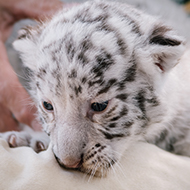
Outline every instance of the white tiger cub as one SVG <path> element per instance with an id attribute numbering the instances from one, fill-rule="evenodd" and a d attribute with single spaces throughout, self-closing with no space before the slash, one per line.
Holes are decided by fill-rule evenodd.
<path id="1" fill-rule="evenodd" d="M 156 144 L 163 149 L 179 154 L 190 156 L 189 127 L 190 119 L 189 114 L 190 106 L 189 97 L 190 93 L 189 82 L 190 67 L 186 61 L 178 64 L 185 50 L 185 41 L 170 28 L 157 19 L 125 4 L 114 2 L 96 0 L 82 4 L 67 11 L 61 11 L 49 21 L 33 28 L 27 28 L 21 31 L 18 39 L 14 43 L 15 49 L 19 51 L 25 66 L 29 68 L 31 79 L 30 83 L 31 89 L 30 93 L 39 110 L 39 117 L 47 134 L 49 134 L 53 152 L 60 165 L 68 169 L 73 169 L 98 176 L 104 175 L 114 163 L 118 162 L 124 151 L 135 141 L 145 141 Z"/>

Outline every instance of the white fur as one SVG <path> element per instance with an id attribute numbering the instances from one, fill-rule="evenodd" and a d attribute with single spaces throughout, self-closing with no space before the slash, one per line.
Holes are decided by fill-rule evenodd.
<path id="1" fill-rule="evenodd" d="M 156 18 L 152 17 L 125 4 L 104 2 L 100 1 L 88 2 L 67 12 L 62 11 L 56 15 L 53 19 L 37 28 L 26 30 L 26 37 L 21 38 L 14 42 L 14 48 L 21 53 L 21 57 L 25 65 L 32 70 L 33 74 L 31 85 L 32 88 L 31 93 L 39 110 L 39 115 L 43 121 L 44 129 L 50 136 L 51 141 L 53 145 L 53 150 L 61 163 L 70 166 L 75 164 L 83 156 L 83 163 L 81 171 L 98 175 L 103 175 L 102 170 L 106 170 L 112 162 L 118 161 L 123 153 L 135 141 L 146 141 L 157 144 L 162 148 L 167 149 L 166 145 L 170 144 L 170 140 L 174 137 L 179 140 L 175 144 L 175 153 L 190 155 L 188 138 L 189 130 L 188 125 L 189 121 L 188 112 L 190 105 L 187 100 L 190 92 L 187 87 L 189 84 L 188 73 L 190 68 L 185 58 L 179 61 L 185 50 L 185 40 L 172 30 Z M 134 63 L 136 64 L 135 74 L 135 80 L 130 79 L 125 85 L 124 89 L 118 90 L 116 85 L 111 86 L 108 92 L 97 95 L 97 93 L 102 90 L 104 83 L 95 83 L 94 85 L 82 84 L 81 79 L 85 76 L 88 82 L 93 82 L 100 79 L 109 84 L 110 80 L 117 79 L 117 86 L 125 77 L 123 73 L 126 69 L 130 70 Z M 102 69 L 103 73 L 103 80 L 100 76 L 96 78 L 92 70 L 98 64 L 102 64 L 96 62 L 97 56 L 105 56 L 104 50 L 114 59 L 115 64 L 106 70 Z M 96 102 L 100 103 L 109 100 L 108 106 L 105 112 L 99 113 L 94 113 L 91 108 L 91 103 Z M 117 127 L 110 129 L 105 130 L 123 110 L 123 108 L 127 109 L 126 113 L 121 119 L 117 120 Z M 97 30 L 103 20 L 98 21 L 97 17 L 104 16 L 104 13 L 108 15 L 106 19 L 106 24 L 100 27 L 109 27 L 105 30 Z M 169 133 L 164 142 L 156 143 L 157 140 L 165 128 Z M 88 64 L 81 66 L 81 60 L 77 57 L 80 52 L 84 53 L 88 60 Z M 43 108 L 43 101 L 50 102 L 54 108 L 53 112 L 49 112 Z M 81 44 L 88 38 L 94 48 L 87 48 L 83 51 Z M 118 52 L 123 44 L 119 44 L 119 37 L 126 46 L 126 52 L 123 56 Z M 109 134 L 105 139 L 105 133 L 109 133 L 113 135 L 124 135 L 124 137 L 111 140 Z M 150 41 L 157 35 L 165 40 L 167 44 L 161 44 L 165 42 Z M 106 115 L 115 107 L 112 120 L 107 121 Z M 122 94 L 127 94 L 127 102 L 121 101 L 116 97 Z M 101 147 L 105 147 L 103 151 L 97 154 L 99 148 L 95 148 L 97 144 L 101 144 Z M 69 77 L 74 69 L 77 73 L 77 77 Z M 69 48 L 75 52 L 71 59 L 68 51 Z M 158 100 L 159 105 L 154 106 L 152 102 L 154 98 Z M 126 122 L 132 123 L 132 127 L 128 131 Z M 76 89 L 82 86 L 81 92 L 77 96 Z M 110 7 L 104 12 L 101 6 Z M 96 20 L 88 25 L 88 19 Z M 181 139 L 181 135 L 184 135 L 184 139 Z M 80 19 L 87 20 L 82 22 Z M 72 43 L 71 48 L 68 44 Z M 146 113 L 142 112 L 144 108 Z M 70 95 L 74 96 L 73 100 Z M 96 162 L 100 165 L 93 164 Z M 131 61 L 132 58 L 136 59 Z"/>

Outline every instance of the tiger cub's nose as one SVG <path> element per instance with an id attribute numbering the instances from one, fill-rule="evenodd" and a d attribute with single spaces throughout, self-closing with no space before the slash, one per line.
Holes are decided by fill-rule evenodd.
<path id="1" fill-rule="evenodd" d="M 56 159 L 60 166 L 65 168 L 68 169 L 76 169 L 80 168 L 80 167 L 82 164 L 82 159 L 76 159 L 68 157 L 66 159 L 62 160 L 55 155 Z"/>

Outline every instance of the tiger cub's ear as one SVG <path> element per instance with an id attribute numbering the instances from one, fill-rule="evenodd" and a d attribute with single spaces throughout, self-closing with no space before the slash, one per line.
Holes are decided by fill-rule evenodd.
<path id="1" fill-rule="evenodd" d="M 174 67 L 179 61 L 180 58 L 183 54 L 185 50 L 185 40 L 181 37 L 176 34 L 172 29 L 166 26 L 160 24 L 155 26 L 154 26 L 149 35 L 148 42 L 150 45 L 150 47 L 152 55 L 155 65 L 159 67 L 163 72 L 167 71 Z"/>
<path id="2" fill-rule="evenodd" d="M 36 25 L 38 26 L 31 27 L 29 26 L 24 28 L 20 30 L 19 30 L 18 34 L 18 38 L 13 42 L 13 46 L 15 50 L 17 50 L 20 54 L 20 56 L 25 66 L 32 70 L 34 70 L 36 67 L 36 59 L 35 61 L 33 60 L 35 55 L 37 45 L 38 37 L 41 35 L 42 27 L 43 29 L 42 25 Z"/>

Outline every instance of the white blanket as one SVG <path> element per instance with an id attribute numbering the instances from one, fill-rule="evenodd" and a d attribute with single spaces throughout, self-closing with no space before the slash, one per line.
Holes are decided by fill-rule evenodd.
<path id="1" fill-rule="evenodd" d="M 89 178 L 89 176 L 79 172 L 73 171 L 68 171 L 61 168 L 57 163 L 50 148 L 46 151 L 37 154 L 32 149 L 27 147 L 15 148 L 9 148 L 7 144 L 4 140 L 0 139 L 0 190 L 190 190 L 190 158 L 174 155 L 160 149 L 153 145 L 141 142 L 132 146 L 125 154 L 118 166 L 117 163 L 106 178 Z"/>

